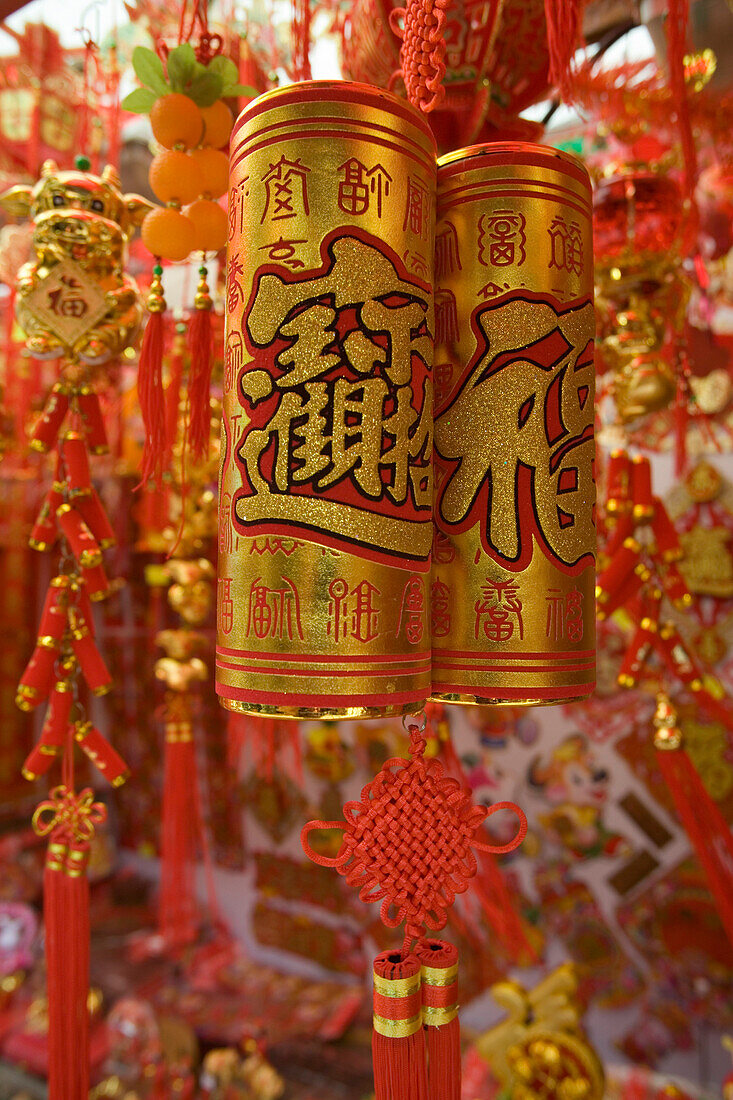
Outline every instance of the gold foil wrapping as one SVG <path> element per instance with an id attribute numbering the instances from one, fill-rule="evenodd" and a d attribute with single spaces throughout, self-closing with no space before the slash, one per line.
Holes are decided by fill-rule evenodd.
<path id="1" fill-rule="evenodd" d="M 271 715 L 331 718 L 405 713 L 420 706 L 430 693 L 429 574 L 432 536 L 432 428 L 433 270 L 436 170 L 434 141 L 426 124 L 410 106 L 387 93 L 345 82 L 306 82 L 265 94 L 248 107 L 235 125 L 231 152 L 225 377 L 219 542 L 217 692 L 228 709 Z"/>
<path id="2" fill-rule="evenodd" d="M 439 161 L 436 240 L 435 457 L 435 538 L 431 585 L 433 698 L 464 703 L 558 703 L 590 695 L 595 680 L 594 560 L 595 544 L 593 306 L 593 268 L 590 182 L 583 166 L 571 156 L 527 143 L 498 143 L 449 153 Z"/>

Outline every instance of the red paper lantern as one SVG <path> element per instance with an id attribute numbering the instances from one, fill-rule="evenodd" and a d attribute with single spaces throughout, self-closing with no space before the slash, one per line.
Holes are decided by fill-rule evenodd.
<path id="1" fill-rule="evenodd" d="M 625 260 L 632 256 L 666 254 L 678 245 L 683 221 L 682 197 L 674 179 L 649 172 L 635 171 L 601 180 L 596 186 L 593 199 L 595 252 L 597 260 L 603 263 Z"/>

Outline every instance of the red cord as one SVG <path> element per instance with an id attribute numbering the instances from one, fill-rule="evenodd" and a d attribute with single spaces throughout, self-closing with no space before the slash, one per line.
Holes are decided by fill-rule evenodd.
<path id="1" fill-rule="evenodd" d="M 388 928 L 406 922 L 405 947 L 422 936 L 422 925 L 433 931 L 443 928 L 456 895 L 465 892 L 478 867 L 473 848 L 500 854 L 516 849 L 527 833 L 526 817 L 514 803 L 501 802 L 490 808 L 472 805 L 470 794 L 457 780 L 445 776 L 442 764 L 435 759 L 424 760 L 426 740 L 416 725 L 410 731 L 411 760 L 396 758 L 387 761 L 374 779 L 362 789 L 360 800 L 344 804 L 344 822 L 311 821 L 302 830 L 301 843 L 307 855 L 317 864 L 335 868 L 351 886 L 358 887 L 361 901 L 382 901 L 380 918 Z M 512 842 L 498 847 L 475 841 L 476 832 L 488 815 L 508 807 L 519 817 L 519 829 Z M 334 859 L 313 851 L 307 838 L 313 829 L 343 828 L 344 833 L 340 851 Z"/>
<path id="2" fill-rule="evenodd" d="M 393 76 L 391 84 L 401 75 L 404 81 L 408 98 L 413 105 L 426 113 L 433 111 L 443 100 L 445 92 L 442 82 L 446 71 L 445 60 L 446 46 L 444 34 L 447 10 L 450 0 L 407 0 L 406 7 L 392 10 L 389 21 L 391 29 L 402 41 L 400 52 L 401 71 Z"/>

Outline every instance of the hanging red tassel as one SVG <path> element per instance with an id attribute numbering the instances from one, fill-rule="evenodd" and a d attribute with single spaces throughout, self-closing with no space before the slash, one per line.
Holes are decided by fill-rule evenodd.
<path id="1" fill-rule="evenodd" d="M 292 0 L 291 46 L 292 50 L 292 65 L 293 79 L 296 81 L 311 80 L 310 50 L 311 24 L 311 11 L 310 0 Z"/>
<path id="2" fill-rule="evenodd" d="M 528 939 L 504 878 L 495 858 L 489 852 L 481 851 L 478 856 L 478 870 L 472 886 L 492 930 L 514 963 L 529 965 L 537 962 L 537 954 Z M 453 745 L 441 704 L 430 703 L 431 724 L 437 731 L 447 772 L 458 780 L 465 789 L 470 786 L 467 776 Z M 482 839 L 489 843 L 489 834 L 482 829 Z"/>
<path id="3" fill-rule="evenodd" d="M 374 962 L 374 1007 L 372 1048 L 375 1091 L 375 1100 L 427 1100 L 426 1050 L 422 1024 L 421 967 L 419 959 L 413 954 L 403 956 L 400 952 L 389 951 L 378 954 Z"/>
<path id="4" fill-rule="evenodd" d="M 166 457 L 166 463 L 170 463 L 170 457 L 178 435 L 179 408 L 183 370 L 183 351 L 185 347 L 185 335 L 177 329 L 174 339 L 170 361 L 170 371 L 168 384 L 165 390 Z M 179 328 L 184 329 L 183 324 Z"/>
<path id="5" fill-rule="evenodd" d="M 673 797 L 678 813 L 697 855 L 717 904 L 717 910 L 730 941 L 733 945 L 733 835 L 719 808 L 713 802 L 683 746 L 683 736 L 677 725 L 677 714 L 666 695 L 659 693 L 654 721 L 655 731 L 654 741 L 660 770 Z"/>
<path id="6" fill-rule="evenodd" d="M 258 777 L 268 783 L 272 783 L 277 765 L 280 770 L 284 770 L 283 748 L 289 745 L 292 767 L 292 773 L 297 783 L 303 783 L 302 750 L 299 723 L 291 720 L 280 720 L 259 716 L 237 714 L 232 712 L 228 715 L 227 742 L 228 767 L 238 768 L 241 753 L 248 741 L 255 761 L 255 770 Z"/>
<path id="7" fill-rule="evenodd" d="M 200 278 L 195 298 L 195 310 L 189 326 L 189 342 L 191 361 L 188 388 L 189 416 L 187 434 L 190 449 L 193 459 L 200 459 L 207 456 L 210 439 L 210 402 L 209 397 L 212 366 L 212 322 L 211 318 L 212 302 L 206 280 L 207 270 L 203 265 L 199 269 Z"/>
<path id="8" fill-rule="evenodd" d="M 428 1065 L 428 1100 L 461 1100 L 461 1069 L 460 1028 L 458 1016 L 458 952 L 455 946 L 442 940 L 431 939 L 418 942 L 414 950 L 421 964 L 422 1017 L 425 1030 Z"/>
<path id="9" fill-rule="evenodd" d="M 684 165 L 685 190 L 688 197 L 692 198 L 698 174 L 698 163 L 685 77 L 685 57 L 687 50 L 687 33 L 689 17 L 690 0 L 668 0 L 668 12 L 665 24 L 668 52 L 669 78 L 676 114 Z"/>
<path id="10" fill-rule="evenodd" d="M 86 872 L 89 858 L 89 843 L 96 825 L 105 820 L 106 810 L 102 804 L 94 803 L 92 790 L 86 789 L 77 795 L 63 784 L 53 790 L 49 799 L 39 805 L 32 821 L 37 834 L 50 837 L 44 873 L 44 916 L 48 1011 L 48 1062 L 49 1100 L 87 1100 L 89 1091 L 89 1029 L 88 1006 L 90 930 L 88 881 Z"/>
<path id="11" fill-rule="evenodd" d="M 152 478 L 159 487 L 162 477 L 162 466 L 166 448 L 166 433 L 165 410 L 162 374 L 165 329 L 164 314 L 166 307 L 161 278 L 162 266 L 158 262 L 153 268 L 153 275 L 147 305 L 150 314 L 144 332 L 138 368 L 138 395 L 145 431 L 141 475 L 141 484 Z"/>
<path id="12" fill-rule="evenodd" d="M 193 800 L 193 789 L 196 782 L 196 760 L 190 717 L 184 699 L 169 700 L 165 731 L 163 801 L 162 810 L 161 875 L 159 910 L 159 928 L 167 947 L 175 952 L 195 940 L 196 920 L 194 866 L 196 846 L 197 824 Z"/>
<path id="13" fill-rule="evenodd" d="M 49 1094 L 56 1100 L 72 1100 L 76 1095 L 73 1090 L 73 1080 L 64 1051 L 69 1045 L 68 1023 L 75 1012 L 71 1005 L 71 991 L 66 989 L 68 978 L 65 967 L 70 957 L 65 945 L 65 930 L 67 919 L 67 908 L 65 863 L 68 850 L 68 842 L 63 830 L 58 828 L 54 833 L 48 846 L 43 881 L 45 944 L 47 976 L 48 1022 L 48 1066 Z M 80 1061 L 87 1060 L 81 1052 Z M 62 1003 L 68 997 L 67 1007 Z"/>
<path id="14" fill-rule="evenodd" d="M 585 0 L 545 0 L 545 14 L 547 26 L 547 39 L 549 59 L 549 80 L 551 85 L 557 88 L 563 100 L 570 101 L 572 80 L 571 61 L 582 40 L 582 18 Z"/>

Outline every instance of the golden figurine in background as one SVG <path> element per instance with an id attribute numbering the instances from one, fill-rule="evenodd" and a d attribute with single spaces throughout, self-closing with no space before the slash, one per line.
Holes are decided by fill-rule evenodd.
<path id="1" fill-rule="evenodd" d="M 495 1001 L 508 1012 L 507 1019 L 481 1035 L 476 1044 L 479 1053 L 489 1064 L 494 1075 L 504 1087 L 505 1095 L 512 1100 L 602 1100 L 605 1086 L 603 1067 L 581 1026 L 581 1009 L 577 1000 L 577 979 L 572 964 L 563 964 L 529 991 L 515 981 L 498 982 L 490 989 Z"/>
<path id="2" fill-rule="evenodd" d="M 127 242 L 153 204 L 141 196 L 121 193 L 118 172 L 108 164 L 99 177 L 89 172 L 87 158 L 78 158 L 78 169 L 60 172 L 53 161 L 45 161 L 36 185 L 17 184 L 0 196 L 0 205 L 11 215 L 31 218 L 33 226 L 32 246 L 36 257 L 18 271 L 16 316 L 27 337 L 27 346 L 32 355 L 41 359 L 63 357 L 90 365 L 107 363 L 135 341 L 142 321 L 142 306 L 136 282 L 124 273 Z"/>

